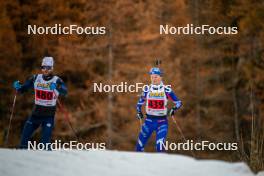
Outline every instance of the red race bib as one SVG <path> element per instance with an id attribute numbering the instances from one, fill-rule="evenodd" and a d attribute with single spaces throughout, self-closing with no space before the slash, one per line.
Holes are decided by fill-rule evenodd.
<path id="1" fill-rule="evenodd" d="M 52 100 L 53 98 L 53 92 L 42 90 L 37 90 L 36 88 L 35 93 L 36 93 L 36 97 L 37 99 L 46 100 Z"/>
<path id="2" fill-rule="evenodd" d="M 164 100 L 160 100 L 150 99 L 148 101 L 148 108 L 153 109 L 164 109 L 165 108 L 164 105 Z"/>

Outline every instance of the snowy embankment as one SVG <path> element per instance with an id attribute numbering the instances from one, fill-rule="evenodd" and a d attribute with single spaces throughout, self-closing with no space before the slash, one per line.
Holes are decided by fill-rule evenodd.
<path id="1" fill-rule="evenodd" d="M 242 163 L 231 163 L 214 160 L 196 160 L 190 157 L 180 155 L 149 153 L 121 152 L 119 151 L 52 151 L 34 151 L 20 150 L 0 149 L 0 176 L 17 176 L 21 175 L 30 176 L 80 176 L 138 176 L 166 176 L 168 175 L 183 176 L 254 176 L 246 164 Z M 259 173 L 258 176 L 263 175 Z"/>

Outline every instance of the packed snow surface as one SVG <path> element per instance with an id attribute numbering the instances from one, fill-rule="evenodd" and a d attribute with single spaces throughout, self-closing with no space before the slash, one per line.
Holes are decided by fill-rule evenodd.
<path id="1" fill-rule="evenodd" d="M 107 176 L 169 176 L 173 175 L 178 176 L 255 176 L 245 163 L 232 163 L 215 160 L 197 160 L 187 156 L 171 154 L 147 153 L 126 152 L 116 151 L 66 151 L 37 151 L 6 149 L 0 149 L 0 176 L 22 176 L 20 175 L 30 176 Z M 261 172 L 256 176 L 264 176 Z"/>

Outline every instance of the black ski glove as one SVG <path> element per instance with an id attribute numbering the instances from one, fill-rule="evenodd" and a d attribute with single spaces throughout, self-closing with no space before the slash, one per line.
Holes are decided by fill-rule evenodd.
<path id="1" fill-rule="evenodd" d="M 143 119 L 144 118 L 144 114 L 143 116 L 142 112 L 138 112 L 137 115 L 138 120 L 139 119 Z"/>
<path id="2" fill-rule="evenodd" d="M 175 112 L 177 108 L 175 106 L 173 109 L 172 107 L 169 111 L 169 116 L 174 116 Z"/>

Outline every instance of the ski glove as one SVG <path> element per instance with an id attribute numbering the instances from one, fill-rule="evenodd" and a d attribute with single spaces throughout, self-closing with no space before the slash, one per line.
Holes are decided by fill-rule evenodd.
<path id="1" fill-rule="evenodd" d="M 17 90 L 18 90 L 22 87 L 19 81 L 15 81 L 13 84 L 13 87 Z"/>
<path id="2" fill-rule="evenodd" d="M 169 116 L 173 116 L 175 114 L 176 108 L 175 106 L 174 108 L 170 109 L 169 114 Z"/>
<path id="3" fill-rule="evenodd" d="M 143 116 L 142 112 L 138 112 L 137 115 L 138 120 L 139 119 L 143 119 L 144 118 L 144 114 Z"/>
<path id="4" fill-rule="evenodd" d="M 182 102 L 180 101 L 176 101 L 175 107 L 177 108 L 175 109 L 179 109 L 182 105 Z"/>
<path id="5" fill-rule="evenodd" d="M 56 83 L 51 83 L 50 86 L 50 90 L 55 90 L 57 87 Z"/>
<path id="6" fill-rule="evenodd" d="M 180 108 L 175 107 L 173 109 L 172 107 L 169 111 L 169 116 L 173 116 L 174 115 L 176 110 Z"/>

